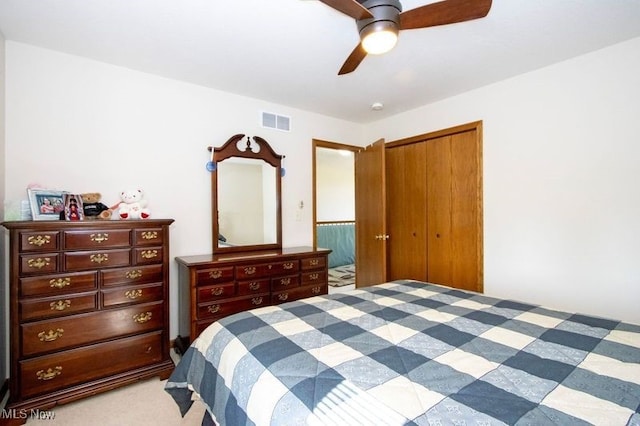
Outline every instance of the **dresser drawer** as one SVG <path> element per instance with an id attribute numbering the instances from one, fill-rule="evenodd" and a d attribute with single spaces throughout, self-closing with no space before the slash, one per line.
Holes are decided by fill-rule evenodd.
<path id="1" fill-rule="evenodd" d="M 87 251 L 72 252 L 64 253 L 64 262 L 65 270 L 70 271 L 75 271 L 99 268 L 130 266 L 130 249 L 121 249 L 119 250 Z"/>
<path id="2" fill-rule="evenodd" d="M 322 284 L 327 284 L 327 273 L 323 270 L 317 271 L 301 272 L 301 285 Z"/>
<path id="3" fill-rule="evenodd" d="M 143 245 L 163 245 L 164 241 L 164 235 L 161 228 L 146 228 L 142 229 L 135 229 L 134 234 L 134 244 L 138 246 Z"/>
<path id="4" fill-rule="evenodd" d="M 270 281 L 269 277 L 264 279 L 259 279 L 255 280 L 245 281 L 238 282 L 237 291 L 238 296 L 242 296 L 268 292 L 270 291 Z"/>
<path id="5" fill-rule="evenodd" d="M 290 260 L 292 261 L 277 262 L 269 264 L 269 268 L 272 275 L 291 274 L 297 272 L 300 268 L 298 260 Z"/>
<path id="6" fill-rule="evenodd" d="M 300 260 L 301 264 L 301 269 L 304 270 L 316 269 L 325 268 L 326 264 L 326 256 L 320 256 L 314 257 L 304 258 Z"/>
<path id="7" fill-rule="evenodd" d="M 58 261 L 59 255 L 55 253 L 48 253 L 44 254 L 32 254 L 20 255 L 20 275 L 30 275 L 58 272 Z"/>
<path id="8" fill-rule="evenodd" d="M 269 276 L 272 274 L 272 264 L 256 264 L 254 265 L 236 266 L 236 279 L 241 280 L 251 279 Z"/>
<path id="9" fill-rule="evenodd" d="M 97 274 L 94 272 L 86 273 L 72 273 L 60 275 L 50 275 L 42 277 L 29 277 L 20 279 L 20 297 L 41 296 L 46 296 L 58 294 L 63 294 L 87 291 L 96 288 L 97 284 L 96 278 Z"/>
<path id="10" fill-rule="evenodd" d="M 221 284 L 210 286 L 197 288 L 197 303 L 203 303 L 221 299 L 234 297 L 236 294 L 236 284 L 233 282 L 229 283 Z"/>
<path id="11" fill-rule="evenodd" d="M 198 306 L 198 319 L 215 318 L 221 318 L 228 315 L 257 307 L 264 306 L 269 304 L 269 293 L 265 293 L 243 298 L 239 298 L 229 301 L 200 304 Z"/>
<path id="12" fill-rule="evenodd" d="M 131 234 L 129 229 L 106 229 L 104 230 L 96 229 L 90 230 L 78 230 L 66 231 L 63 233 L 64 241 L 64 248 L 69 250 L 88 249 L 98 250 L 104 248 L 126 247 L 131 245 Z"/>
<path id="13" fill-rule="evenodd" d="M 108 339 L 115 337 L 151 331 L 160 328 L 164 325 L 164 308 L 161 301 L 153 304 L 135 305 L 130 307 L 75 315 L 50 320 L 34 322 L 20 325 L 23 356 L 30 356 Z"/>
<path id="14" fill-rule="evenodd" d="M 102 307 L 109 308 L 115 306 L 134 303 L 144 303 L 158 301 L 162 300 L 164 296 L 162 283 L 139 286 L 131 286 L 111 288 L 106 290 L 102 290 Z"/>
<path id="15" fill-rule="evenodd" d="M 59 231 L 40 231 L 36 232 L 20 232 L 20 244 L 19 249 L 21 252 L 36 251 L 56 251 L 58 248 L 58 239 Z"/>
<path id="16" fill-rule="evenodd" d="M 297 287 L 300 283 L 298 275 L 290 275 L 281 277 L 273 278 L 271 282 L 271 287 L 272 291 L 282 290 Z"/>
<path id="17" fill-rule="evenodd" d="M 130 268 L 126 268 L 110 269 L 99 271 L 99 273 L 102 279 L 102 285 L 106 287 L 124 285 L 130 285 L 150 283 L 159 282 L 163 282 L 163 265 L 159 264 L 158 265 L 146 266 L 141 266 Z"/>
<path id="18" fill-rule="evenodd" d="M 195 285 L 200 286 L 205 285 L 209 285 L 217 283 L 221 283 L 233 280 L 234 276 L 234 267 L 218 267 L 220 268 L 202 269 L 196 271 L 196 281 Z"/>
<path id="19" fill-rule="evenodd" d="M 134 248 L 134 257 L 136 265 L 161 263 L 163 259 L 163 251 L 162 247 L 151 247 L 147 248 Z"/>
<path id="20" fill-rule="evenodd" d="M 162 331 L 143 335 L 79 348 L 20 362 L 19 366 L 20 376 L 20 391 L 21 397 L 26 398 L 87 382 L 148 365 L 158 362 L 162 359 L 162 342 L 164 337 Z"/>
<path id="21" fill-rule="evenodd" d="M 290 290 L 275 292 L 273 293 L 271 299 L 271 303 L 275 305 L 282 303 L 293 301 L 300 299 L 319 295 L 323 294 L 327 294 L 327 285 L 319 285 L 315 286 L 298 287 Z"/>
<path id="22" fill-rule="evenodd" d="M 36 299 L 23 299 L 19 302 L 20 306 L 20 321 L 26 321 L 44 318 L 53 318 L 83 312 L 92 311 L 97 309 L 97 291 L 87 293 L 83 293 Z"/>

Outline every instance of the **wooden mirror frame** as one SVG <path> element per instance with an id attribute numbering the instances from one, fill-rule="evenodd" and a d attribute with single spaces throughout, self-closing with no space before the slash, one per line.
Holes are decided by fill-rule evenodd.
<path id="1" fill-rule="evenodd" d="M 245 150 L 240 150 L 237 145 L 246 136 L 242 134 L 235 134 L 220 147 L 208 147 L 209 152 L 213 151 L 212 160 L 216 166 L 211 173 L 212 226 L 212 237 L 213 253 L 224 253 L 246 251 L 278 249 L 282 249 L 282 225 L 281 202 L 281 183 L 283 155 L 276 154 L 266 140 L 258 136 L 247 137 Z M 274 243 L 220 247 L 218 243 L 219 227 L 218 208 L 218 177 L 217 164 L 231 157 L 262 160 L 275 168 L 276 190 L 276 242 Z M 256 144 L 259 148 L 259 152 L 254 152 L 251 148 Z M 252 194 L 247 191 L 248 196 Z"/>

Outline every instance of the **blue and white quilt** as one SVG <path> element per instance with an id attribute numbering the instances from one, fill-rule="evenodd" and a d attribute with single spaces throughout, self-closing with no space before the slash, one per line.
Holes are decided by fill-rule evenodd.
<path id="1" fill-rule="evenodd" d="M 195 397 L 199 397 L 219 425 L 415 425 L 549 425 L 626 425 L 640 425 L 640 326 L 588 316 L 568 313 L 415 281 L 397 281 L 353 291 L 311 298 L 236 314 L 214 323 L 193 342 L 167 382 L 166 390 L 174 397 L 184 415 Z"/>

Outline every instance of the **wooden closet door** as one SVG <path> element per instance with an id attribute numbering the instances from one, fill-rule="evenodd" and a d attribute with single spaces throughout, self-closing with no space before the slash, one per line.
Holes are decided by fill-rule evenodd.
<path id="1" fill-rule="evenodd" d="M 451 140 L 450 135 L 427 141 L 427 160 L 425 165 L 427 172 L 426 184 L 427 188 L 426 215 L 428 252 L 426 252 L 427 262 L 427 281 L 438 284 L 452 285 L 452 260 L 451 256 L 452 246 L 451 213 L 452 200 L 451 193 Z"/>
<path id="2" fill-rule="evenodd" d="M 387 231 L 390 237 L 388 241 L 388 276 L 389 280 L 410 278 L 423 281 L 427 280 L 427 233 L 425 215 L 425 207 L 427 195 L 426 180 L 426 158 L 427 152 L 426 143 L 415 143 L 395 147 L 387 149 L 386 156 L 388 223 Z"/>
<path id="3" fill-rule="evenodd" d="M 476 131 L 472 130 L 427 141 L 427 207 L 428 281 L 474 291 L 482 291 L 481 270 L 482 266 L 481 245 L 481 224 L 479 208 L 481 193 L 478 144 Z"/>

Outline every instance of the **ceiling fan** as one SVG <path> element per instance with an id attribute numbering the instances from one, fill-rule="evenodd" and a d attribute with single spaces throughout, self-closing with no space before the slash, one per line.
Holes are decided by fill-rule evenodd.
<path id="1" fill-rule="evenodd" d="M 467 21 L 485 17 L 491 8 L 492 0 L 446 0 L 426 5 L 402 12 L 402 7 L 399 0 L 319 0 L 323 3 L 355 19 L 360 36 L 361 41 L 349 56 L 337 75 L 347 74 L 354 71 L 362 61 L 368 53 L 375 54 L 385 53 L 395 47 L 399 30 L 424 28 Z"/>

